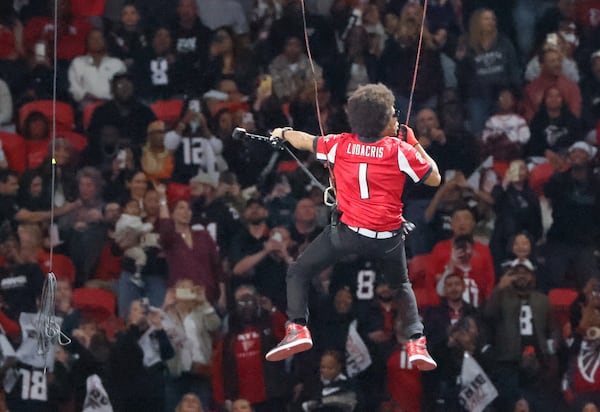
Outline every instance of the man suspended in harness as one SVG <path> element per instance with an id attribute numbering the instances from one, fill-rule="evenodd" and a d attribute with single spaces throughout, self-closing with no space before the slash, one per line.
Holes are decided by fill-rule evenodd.
<path id="1" fill-rule="evenodd" d="M 338 219 L 334 219 L 288 269 L 287 278 L 288 323 L 286 337 L 266 355 L 267 360 L 278 361 L 311 348 L 313 344 L 307 325 L 308 316 L 307 299 L 311 279 L 343 256 L 353 254 L 381 261 L 384 273 L 392 288 L 400 306 L 400 313 L 403 318 L 404 333 L 409 340 L 407 351 L 411 363 L 421 370 L 433 370 L 437 365 L 428 353 L 422 324 L 419 318 L 416 299 L 408 278 L 403 229 L 402 203 L 401 198 L 406 177 L 431 186 L 439 186 L 441 179 L 437 165 L 420 145 L 409 127 L 399 124 L 395 110 L 393 93 L 383 84 L 371 84 L 358 88 L 348 100 L 347 109 L 351 133 L 332 134 L 318 137 L 288 128 L 277 128 L 271 133 L 272 139 L 286 141 L 296 148 L 316 153 L 317 159 L 329 162 L 335 183 Z"/>

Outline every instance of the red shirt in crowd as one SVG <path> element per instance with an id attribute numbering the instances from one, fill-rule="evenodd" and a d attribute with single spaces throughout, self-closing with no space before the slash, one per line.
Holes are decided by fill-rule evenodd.
<path id="1" fill-rule="evenodd" d="M 6 59 L 15 55 L 16 51 L 15 38 L 14 34 L 11 28 L 0 24 L 0 59 Z"/>
<path id="2" fill-rule="evenodd" d="M 74 57 L 85 54 L 85 40 L 92 27 L 91 23 L 82 18 L 75 18 L 67 25 L 59 23 L 58 44 L 57 57 L 61 60 L 72 60 Z M 52 57 L 52 47 L 54 39 L 54 24 L 53 19 L 46 17 L 33 17 L 24 28 L 24 45 L 25 49 L 31 52 L 37 42 L 42 41 L 46 43 L 47 48 L 46 55 Z"/>
<path id="3" fill-rule="evenodd" d="M 400 410 L 407 412 L 419 412 L 421 409 L 422 388 L 421 383 L 420 372 L 408 362 L 408 358 L 405 348 L 400 348 L 393 352 L 387 360 L 387 389 L 393 400 L 400 406 Z"/>
<path id="4" fill-rule="evenodd" d="M 576 2 L 576 17 L 578 25 L 585 28 L 594 28 L 600 26 L 600 0 L 580 0 Z"/>
<path id="5" fill-rule="evenodd" d="M 466 289 L 465 293 L 468 293 L 468 299 L 464 300 L 479 308 L 484 300 L 488 299 L 491 294 L 495 284 L 495 275 L 492 257 L 489 248 L 485 245 L 479 242 L 474 242 L 473 253 L 470 262 L 471 270 L 467 273 L 463 273 Z M 448 239 L 437 243 L 430 254 L 432 262 L 432 268 L 434 275 L 432 279 L 435 283 L 429 286 L 434 291 L 437 282 L 445 272 L 447 264 L 451 261 L 452 240 Z"/>
<path id="6" fill-rule="evenodd" d="M 341 221 L 349 226 L 360 227 L 376 231 L 387 231 L 399 229 L 403 221 L 402 215 L 403 205 L 401 198 L 407 174 L 415 182 L 420 182 L 430 174 L 431 166 L 413 147 L 398 138 L 388 136 L 371 143 L 362 142 L 357 135 L 349 133 L 342 134 L 322 136 L 316 139 L 316 155 L 317 159 L 335 164 L 334 173 L 336 182 L 338 209 L 342 212 Z"/>

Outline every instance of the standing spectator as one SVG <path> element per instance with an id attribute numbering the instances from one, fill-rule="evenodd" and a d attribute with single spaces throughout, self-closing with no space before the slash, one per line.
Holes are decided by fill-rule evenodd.
<path id="1" fill-rule="evenodd" d="M 388 39 L 379 61 L 379 68 L 378 79 L 393 90 L 396 100 L 396 107 L 403 115 L 407 113 L 413 78 L 413 66 L 405 62 L 413 62 L 418 50 L 423 9 L 418 3 L 406 3 L 401 12 L 399 25 L 394 37 Z M 443 76 L 440 55 L 434 46 L 430 32 L 425 28 L 419 68 L 424 71 L 418 78 L 414 92 L 414 107 L 415 111 L 425 108 L 435 108 L 437 101 L 437 97 L 443 88 Z"/>
<path id="2" fill-rule="evenodd" d="M 103 126 L 110 125 L 115 126 L 119 132 L 119 136 L 123 139 L 127 139 L 132 147 L 138 150 L 145 142 L 145 138 L 148 125 L 157 118 L 148 107 L 137 100 L 132 75 L 124 73 L 115 75 L 111 82 L 111 91 L 113 99 L 103 104 L 96 108 L 92 116 L 88 130 L 90 137 L 89 145 L 91 150 L 100 146 L 101 141 L 100 136 Z"/>
<path id="3" fill-rule="evenodd" d="M 436 286 L 436 290 L 441 299 L 440 304 L 429 308 L 426 312 L 424 317 L 425 321 L 428 326 L 426 335 L 433 348 L 434 346 L 447 341 L 449 328 L 461 319 L 469 316 L 476 318 L 478 314 L 477 309 L 463 298 L 466 287 L 463 274 L 457 271 L 446 273 L 438 282 Z"/>
<path id="4" fill-rule="evenodd" d="M 120 21 L 107 33 L 107 44 L 109 54 L 121 59 L 129 69 L 133 64 L 135 59 L 147 45 L 147 38 L 144 29 L 140 23 L 140 15 L 135 3 L 127 3 L 123 5 L 120 14 Z"/>
<path id="5" fill-rule="evenodd" d="M 160 217 L 159 226 L 160 242 L 164 252 L 169 270 L 168 285 L 172 286 L 180 279 L 189 277 L 195 284 L 205 287 L 207 300 L 213 305 L 217 305 L 221 310 L 225 308 L 226 301 L 225 288 L 221 263 L 215 243 L 206 231 L 193 231 L 190 225 L 192 215 L 189 202 L 181 199 L 174 202 L 171 213 L 167 205 L 165 185 L 158 185 L 157 190 L 160 196 Z"/>
<path id="6" fill-rule="evenodd" d="M 198 15 L 196 0 L 178 0 L 177 9 L 177 18 L 175 23 L 171 30 L 176 58 L 182 69 L 180 75 L 182 76 L 181 83 L 182 90 L 189 94 L 203 93 L 208 86 L 204 80 L 206 69 L 210 39 L 212 35 L 211 30 L 202 23 Z"/>
<path id="7" fill-rule="evenodd" d="M 233 239 L 230 254 L 233 277 L 232 282 L 234 287 L 242 283 L 248 283 L 254 285 L 261 295 L 265 295 L 272 300 L 275 306 L 282 309 L 286 307 L 286 297 L 283 292 L 286 287 L 285 279 L 288 266 L 293 260 L 289 253 L 290 243 L 290 235 L 288 230 L 283 227 L 275 227 L 269 230 L 264 221 L 260 221 L 264 215 L 266 219 L 267 211 L 260 202 L 250 200 L 244 212 L 243 218 L 246 224 L 246 229 Z"/>
<path id="8" fill-rule="evenodd" d="M 493 112 L 494 96 L 501 87 L 519 87 L 521 83 L 521 75 L 516 52 L 509 39 L 499 33 L 496 23 L 496 16 L 491 9 L 478 9 L 471 17 L 469 23 L 469 30 L 462 44 L 458 45 L 457 54 L 458 61 L 457 73 L 459 88 L 464 91 L 468 109 L 471 130 L 477 137 L 484 128 L 485 121 Z"/>
<path id="9" fill-rule="evenodd" d="M 102 204 L 102 193 L 103 183 L 102 178 L 98 170 L 91 167 L 84 167 L 77 172 L 78 191 L 79 195 L 78 199 L 81 206 L 60 218 L 58 225 L 67 244 L 68 254 L 72 259 L 76 269 L 76 277 L 75 286 L 80 287 L 88 280 L 92 278 L 105 240 L 106 228 L 103 222 Z"/>
<path id="10" fill-rule="evenodd" d="M 150 44 L 136 60 L 132 68 L 132 72 L 136 86 L 136 90 L 139 96 L 148 102 L 164 99 L 169 99 L 176 95 L 180 90 L 180 82 L 184 80 L 181 74 L 181 67 L 174 52 L 173 42 L 169 29 L 165 27 L 159 27 L 153 32 Z"/>
<path id="11" fill-rule="evenodd" d="M 305 83 L 309 82 L 312 84 L 313 77 L 310 64 L 307 56 L 302 53 L 303 49 L 301 37 L 292 36 L 287 38 L 279 55 L 274 58 L 269 65 L 268 71 L 273 79 L 273 93 L 283 102 L 290 102 L 296 100 L 301 92 L 305 87 Z M 315 65 L 315 70 L 317 78 L 322 78 L 322 70 L 320 66 Z"/>
<path id="12" fill-rule="evenodd" d="M 7 83 L 2 79 L 0 79 L 0 131 L 7 131 L 9 132 L 14 131 L 13 104 L 13 99 L 9 88 Z M 4 162 L 0 161 L 0 168 L 7 168 L 1 165 L 6 162 L 6 158 L 4 158 Z"/>
<path id="13" fill-rule="evenodd" d="M 499 395 L 498 402 L 498 410 L 511 410 L 518 399 L 523 395 L 536 410 L 552 410 L 557 404 L 558 382 L 558 373 L 555 355 L 556 341 L 558 335 L 554 325 L 552 308 L 546 295 L 535 290 L 535 271 L 530 261 L 516 263 L 500 280 L 484 309 L 484 317 L 491 331 L 490 342 L 494 350 L 497 363 L 495 374 Z"/>
<path id="14" fill-rule="evenodd" d="M 213 135 L 212 131 L 208 128 L 206 117 L 202 113 L 188 109 L 177 124 L 174 129 L 169 131 L 165 136 L 165 147 L 173 152 L 174 162 L 173 181 L 181 183 L 186 183 L 200 172 L 205 173 L 213 179 L 215 186 L 218 178 L 219 166 L 215 152 L 215 148 L 222 151 L 223 145 L 222 141 Z"/>
<path id="15" fill-rule="evenodd" d="M 219 83 L 220 80 L 227 79 L 233 79 L 238 85 L 241 92 L 246 95 L 250 95 L 254 90 L 258 77 L 258 66 L 252 50 L 243 44 L 230 27 L 225 26 L 220 28 L 215 31 L 212 37 L 209 48 L 209 57 L 208 66 L 206 70 L 206 86 L 210 89 Z"/>
<path id="16" fill-rule="evenodd" d="M 266 351 L 285 333 L 282 327 L 274 324 L 271 313 L 263 310 L 259 304 L 259 296 L 254 288 L 243 284 L 234 291 L 234 309 L 229 318 L 229 329 L 216 349 L 216 355 L 214 366 L 213 384 L 215 401 L 220 404 L 240 398 L 249 400 L 257 412 L 285 411 L 286 378 L 283 363 L 269 362 L 265 360 Z"/>
<path id="17" fill-rule="evenodd" d="M 19 316 L 22 312 L 33 313 L 37 313 L 37 302 L 42 292 L 42 286 L 44 281 L 44 277 L 38 265 L 24 262 L 22 258 L 21 246 L 18 238 L 9 226 L 3 225 L 1 229 L 0 248 L 0 255 L 4 263 L 0 267 L 0 293 L 2 297 L 3 305 L 2 311 L 13 321 L 19 321 Z"/>
<path id="18" fill-rule="evenodd" d="M 212 395 L 210 379 L 213 342 L 212 334 L 218 331 L 221 325 L 221 320 L 215 310 L 206 299 L 204 288 L 196 285 L 188 279 L 181 279 L 176 283 L 174 288 L 168 289 L 163 306 L 169 326 L 166 331 L 175 347 L 175 357 L 167 362 L 169 373 L 166 388 L 166 410 L 172 410 L 177 401 L 186 393 L 193 393 L 200 398 L 204 407 L 210 409 L 212 402 Z"/>
<path id="19" fill-rule="evenodd" d="M 563 98 L 570 110 L 576 117 L 580 117 L 581 113 L 582 105 L 581 93 L 578 85 L 574 82 L 566 77 L 562 72 L 562 55 L 556 49 L 547 49 L 542 51 L 540 56 L 541 70 L 540 74 L 525 87 L 522 105 L 523 115 L 528 122 L 531 122 L 543 101 L 546 91 L 551 87 L 557 87 Z"/>
<path id="20" fill-rule="evenodd" d="M 596 148 L 584 142 L 577 142 L 570 147 L 568 157 L 571 166 L 570 170 L 554 174 L 544 186 L 544 193 L 551 203 L 553 223 L 547 234 L 547 241 L 543 253 L 546 263 L 543 277 L 539 280 L 538 285 L 541 290 L 547 291 L 554 287 L 563 287 L 568 270 L 572 269 L 575 283 L 578 287 L 582 287 L 589 277 L 599 276 L 599 270 L 594 257 L 594 243 L 599 233 L 600 227 L 600 187 L 597 176 L 593 172 L 591 163 L 597 152 Z"/>
<path id="21" fill-rule="evenodd" d="M 69 70 L 70 91 L 75 101 L 84 107 L 88 104 L 93 103 L 99 100 L 107 100 L 111 98 L 110 89 L 110 82 L 112 78 L 116 73 L 125 72 L 126 66 L 120 59 L 108 56 L 104 36 L 101 30 L 94 29 L 89 32 L 86 41 L 86 54 L 75 58 L 71 63 Z"/>
<path id="22" fill-rule="evenodd" d="M 433 269 L 434 273 L 440 275 L 446 272 L 448 264 L 452 262 L 453 257 L 462 259 L 467 257 L 464 252 L 469 248 L 471 256 L 468 260 L 461 262 L 456 262 L 469 269 L 469 273 L 478 277 L 467 284 L 467 293 L 477 299 L 469 301 L 475 305 L 479 304 L 489 297 L 495 284 L 495 279 L 493 261 L 489 248 L 485 245 L 479 242 L 473 242 L 472 236 L 475 225 L 475 218 L 473 213 L 469 208 L 461 207 L 453 211 L 450 223 L 453 234 L 453 239 L 444 240 L 437 243 L 431 252 Z M 460 236 L 464 239 L 463 248 L 458 255 L 453 252 L 454 240 Z M 463 236 L 471 236 L 470 241 Z M 468 289 L 475 288 L 472 292 Z M 470 248 L 466 245 L 471 244 Z"/>
<path id="23" fill-rule="evenodd" d="M 165 362 L 174 356 L 174 350 L 165 331 L 162 326 L 162 316 L 158 308 L 149 308 L 141 301 L 133 301 L 127 317 L 127 328 L 116 336 L 115 342 L 111 349 L 108 362 L 109 376 L 105 383 L 114 412 L 164 412 L 164 374 Z"/>
<path id="24" fill-rule="evenodd" d="M 43 198 L 48 200 L 46 207 L 50 207 L 49 199 L 54 195 L 54 206 L 58 208 L 63 207 L 65 204 L 73 202 L 77 199 L 78 193 L 78 188 L 76 176 L 78 164 L 78 157 L 75 150 L 68 140 L 58 137 L 54 141 L 54 152 L 52 155 L 52 141 L 48 145 L 48 150 L 45 158 L 37 170 L 42 179 L 42 194 Z M 52 168 L 55 167 L 54 185 L 52 185 Z"/>
<path id="25" fill-rule="evenodd" d="M 530 140 L 525 149 L 528 156 L 544 156 L 548 150 L 558 154 L 562 154 L 568 149 L 570 145 L 581 139 L 581 125 L 579 119 L 574 115 L 565 101 L 563 95 L 558 87 L 550 87 L 546 91 L 538 112 L 532 120 L 530 126 L 532 135 Z"/>
<path id="26" fill-rule="evenodd" d="M 290 234 L 294 249 L 295 249 L 293 256 L 296 256 L 303 252 L 310 242 L 316 238 L 323 228 L 318 226 L 317 221 L 317 207 L 311 198 L 306 197 L 299 200 L 297 203 L 294 211 L 293 222 L 290 228 Z"/>
<path id="27" fill-rule="evenodd" d="M 521 160 L 514 160 L 510 165 L 503 179 L 502 183 L 495 186 L 492 192 L 496 217 L 490 243 L 490 248 L 496 269 L 507 257 L 509 240 L 520 232 L 529 232 L 535 244 L 541 238 L 543 230 L 541 212 L 538 196 L 528 185 L 528 171 L 525 162 Z"/>

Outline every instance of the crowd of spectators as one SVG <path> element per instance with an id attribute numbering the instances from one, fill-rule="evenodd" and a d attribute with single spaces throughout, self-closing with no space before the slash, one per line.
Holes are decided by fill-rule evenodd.
<path id="1" fill-rule="evenodd" d="M 487 411 L 598 411 L 600 407 L 600 183 L 597 148 L 600 143 L 600 0 L 429 0 L 424 27 L 422 2 L 407 0 L 25 0 L 0 1 L 0 341 L 2 382 L 0 411 L 104 412 L 463 411 L 471 390 L 463 383 L 465 359 L 475 359 L 499 392 Z M 344 101 L 360 84 L 382 82 L 395 92 L 397 108 L 405 114 L 412 102 L 410 124 L 445 178 L 439 188 L 409 185 L 404 192 L 404 216 L 417 225 L 407 238 L 408 265 L 432 354 L 440 367 L 422 374 L 408 363 L 393 295 L 378 262 L 349 257 L 314 278 L 309 298 L 315 348 L 284 362 L 265 362 L 264 355 L 285 335 L 286 269 L 329 221 L 321 190 L 286 153 L 261 142 L 232 139 L 235 126 L 266 136 L 275 127 L 289 126 L 315 134 L 348 131 Z M 45 358 L 36 351 L 37 314 L 45 275 L 52 270 L 57 276 L 56 313 L 71 344 L 53 347 Z M 308 154 L 297 155 L 322 184 L 328 183 L 328 170 Z M 423 38 L 414 95 L 411 89 L 421 30 Z"/>

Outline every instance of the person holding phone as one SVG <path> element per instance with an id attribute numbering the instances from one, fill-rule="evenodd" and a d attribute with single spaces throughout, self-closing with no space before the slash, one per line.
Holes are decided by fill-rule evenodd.
<path id="1" fill-rule="evenodd" d="M 520 232 L 527 232 L 532 238 L 534 244 L 541 238 L 543 230 L 540 204 L 538 197 L 528 184 L 529 173 L 524 160 L 513 160 L 510 165 L 501 183 L 497 184 L 492 191 L 492 196 L 494 200 L 494 211 L 496 216 L 490 242 L 490 249 L 496 268 L 499 269 L 502 262 L 508 257 L 509 249 L 509 240 Z M 498 269 L 497 273 L 501 273 Z"/>
<path id="2" fill-rule="evenodd" d="M 336 184 L 337 207 L 333 214 L 332 223 L 315 239 L 289 268 L 287 276 L 287 312 L 290 320 L 285 338 L 267 354 L 267 360 L 277 361 L 312 348 L 312 338 L 306 325 L 308 320 L 307 300 L 308 290 L 312 278 L 342 257 L 352 253 L 382 261 L 384 273 L 402 310 L 409 361 L 420 370 L 433 370 L 437 365 L 428 353 L 422 324 L 419 318 L 416 299 L 408 278 L 404 241 L 405 237 L 401 198 L 407 176 L 416 182 L 438 187 L 441 178 L 437 165 L 419 144 L 412 130 L 406 126 L 400 126 L 394 106 L 394 94 L 384 84 L 370 84 L 358 88 L 348 100 L 347 111 L 351 132 L 321 136 L 315 136 L 288 128 L 277 128 L 272 131 L 272 138 L 289 142 L 294 148 L 316 153 L 316 158 L 330 163 Z"/>

